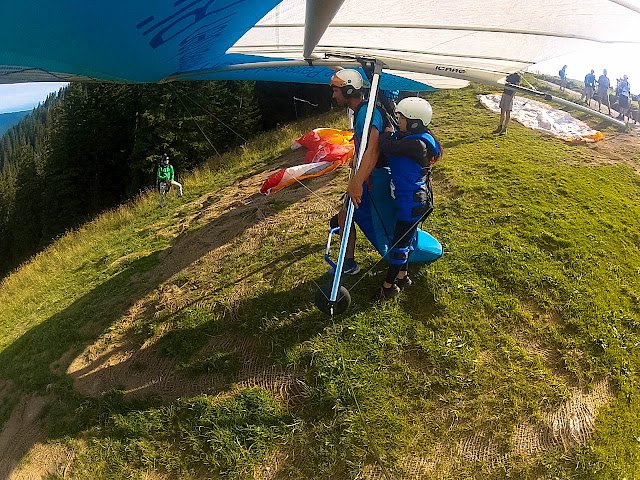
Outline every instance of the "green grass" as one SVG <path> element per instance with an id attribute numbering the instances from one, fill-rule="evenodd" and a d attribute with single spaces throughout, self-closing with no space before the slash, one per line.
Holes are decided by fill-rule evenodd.
<path id="1" fill-rule="evenodd" d="M 250 472 L 250 466 L 257 460 L 264 458 L 274 438 L 281 436 L 286 430 L 285 426 L 291 424 L 291 419 L 268 393 L 259 389 L 250 389 L 242 392 L 232 399 L 218 402 L 206 396 L 177 401 L 171 405 L 164 407 L 111 415 L 103 425 L 90 432 L 89 447 L 79 457 L 74 466 L 74 475 L 78 478 L 142 478 L 140 472 L 148 469 L 170 475 L 189 476 L 197 473 L 194 464 L 206 469 L 208 478 L 241 478 Z"/>
<path id="2" fill-rule="evenodd" d="M 445 255 L 437 263 L 411 271 L 417 283 L 396 301 L 373 305 L 370 294 L 383 279 L 385 267 L 360 235 L 357 256 L 369 274 L 352 291 L 353 305 L 347 314 L 330 321 L 311 305 L 316 284 L 323 282 L 326 267 L 322 259 L 328 214 L 338 198 L 344 176 L 309 183 L 314 195 L 297 186 L 270 198 L 258 218 L 231 238 L 222 257 L 194 256 L 163 270 L 162 255 L 180 239 L 196 243 L 211 224 L 196 218 L 202 207 L 190 202 L 208 193 L 214 202 L 224 195 L 224 188 L 263 169 L 286 150 L 291 139 L 312 126 L 339 124 L 334 115 L 266 135 L 243 150 L 224 156 L 219 167 L 201 170 L 186 182 L 185 199 L 174 199 L 161 211 L 151 196 L 109 213 L 76 232 L 67 235 L 4 281 L 0 289 L 0 378 L 13 383 L 0 408 L 3 421 L 21 394 L 49 392 L 56 400 L 42 416 L 52 441 L 61 439 L 78 449 L 74 472 L 77 478 L 141 478 L 150 471 L 185 479 L 205 476 L 252 478 L 254 468 L 280 452 L 287 454 L 277 478 L 358 478 L 369 464 L 395 479 L 408 469 L 406 458 L 425 458 L 443 478 L 634 478 L 640 475 L 639 369 L 640 321 L 640 183 L 637 173 L 622 165 L 581 166 L 594 153 L 587 146 L 567 145 L 514 124 L 505 138 L 490 135 L 499 119 L 480 106 L 474 96 L 485 89 L 476 86 L 460 91 L 439 92 L 428 97 L 434 108 L 434 128 L 447 153 L 434 170 L 436 210 L 424 226 L 444 245 Z M 220 336 L 251 339 L 263 364 L 296 370 L 305 383 L 303 396 L 286 408 L 264 390 L 225 385 L 221 399 L 211 392 L 166 403 L 155 397 L 128 400 L 118 390 L 94 399 L 75 393 L 67 374 L 49 366 L 65 354 L 72 358 L 98 338 L 121 327 L 121 318 L 130 306 L 165 285 L 180 288 L 183 304 L 160 308 L 129 326 L 138 343 L 153 343 L 161 357 L 174 360 L 179 374 L 232 376 L 242 369 L 242 359 L 232 350 L 201 354 L 209 339 Z M 580 389 L 587 391 L 603 378 L 610 380 L 615 397 L 597 416 L 596 431 L 587 443 L 571 450 L 553 449 L 526 459 L 514 454 L 513 435 L 518 424 L 537 424 Z M 497 466 L 458 455 L 460 443 L 478 434 L 506 459 Z M 181 231 L 180 219 L 197 216 Z M 144 274 L 161 271 L 149 283 Z M 534 351 L 555 352 L 549 359 Z"/>

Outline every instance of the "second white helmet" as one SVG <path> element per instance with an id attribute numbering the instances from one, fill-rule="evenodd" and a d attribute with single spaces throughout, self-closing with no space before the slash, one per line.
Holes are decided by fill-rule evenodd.
<path id="1" fill-rule="evenodd" d="M 429 102 L 419 97 L 407 97 L 399 102 L 396 107 L 396 112 L 401 114 L 408 119 L 408 128 L 412 131 L 419 131 L 425 129 L 431 121 L 432 117 L 432 108 Z"/>

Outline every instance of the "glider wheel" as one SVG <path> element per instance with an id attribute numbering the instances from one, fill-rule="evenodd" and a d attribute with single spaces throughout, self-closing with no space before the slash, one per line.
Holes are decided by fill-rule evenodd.
<path id="1" fill-rule="evenodd" d="M 346 287 L 341 285 L 338 292 L 337 299 L 332 308 L 331 302 L 329 300 L 332 288 L 332 285 L 326 285 L 316 292 L 315 304 L 319 310 L 328 315 L 339 315 L 345 312 L 350 305 L 351 301 L 350 293 Z"/>

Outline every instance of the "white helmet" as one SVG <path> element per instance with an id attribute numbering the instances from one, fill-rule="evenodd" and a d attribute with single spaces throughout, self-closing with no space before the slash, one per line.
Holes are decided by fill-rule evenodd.
<path id="1" fill-rule="evenodd" d="M 336 72 L 332 77 L 330 81 L 330 86 L 342 88 L 345 96 L 350 97 L 356 92 L 360 92 L 364 85 L 363 79 L 361 75 L 357 70 L 351 69 L 343 69 Z"/>
<path id="2" fill-rule="evenodd" d="M 428 101 L 418 97 L 408 97 L 399 102 L 396 107 L 396 112 L 401 114 L 408 119 L 408 129 L 411 131 L 417 131 L 426 129 L 432 118 L 432 108 Z"/>

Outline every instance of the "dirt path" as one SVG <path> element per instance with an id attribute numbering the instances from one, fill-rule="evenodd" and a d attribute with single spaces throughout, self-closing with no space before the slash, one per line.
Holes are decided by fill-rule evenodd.
<path id="1" fill-rule="evenodd" d="M 605 136 L 604 140 L 591 144 L 587 146 L 589 150 L 587 156 L 589 164 L 598 165 L 625 165 L 630 167 L 640 174 L 640 128 L 634 128 L 629 132 L 610 135 Z"/>

